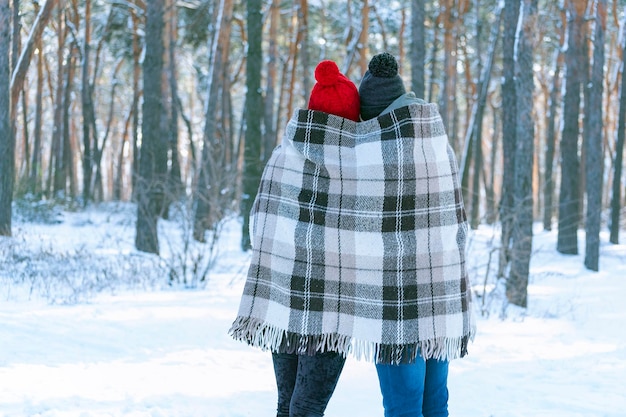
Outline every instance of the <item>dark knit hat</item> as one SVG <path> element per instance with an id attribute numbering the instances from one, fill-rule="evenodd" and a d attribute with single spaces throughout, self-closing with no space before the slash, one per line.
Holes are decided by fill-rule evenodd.
<path id="1" fill-rule="evenodd" d="M 360 111 L 362 120 L 368 120 L 376 117 L 390 105 L 395 100 L 406 92 L 403 81 L 398 73 L 398 64 L 394 56 L 386 52 L 373 56 L 368 65 L 368 69 L 365 73 L 359 87 L 361 109 Z"/>
<path id="2" fill-rule="evenodd" d="M 333 61 L 329 60 L 324 60 L 319 63 L 315 70 L 315 77 L 317 81 L 313 88 L 310 96 L 308 108 L 312 110 L 317 110 L 353 120 L 358 122 L 360 109 L 359 98 L 359 94 L 355 84 L 339 71 L 337 64 Z"/>

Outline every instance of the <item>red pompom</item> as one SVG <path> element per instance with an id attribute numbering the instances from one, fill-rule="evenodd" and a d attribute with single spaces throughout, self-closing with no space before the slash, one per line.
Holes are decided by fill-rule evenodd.
<path id="1" fill-rule="evenodd" d="M 320 84 L 328 86 L 329 85 L 335 84 L 338 80 L 340 74 L 339 69 L 337 65 L 334 61 L 326 60 L 319 63 L 315 70 L 315 78 Z"/>

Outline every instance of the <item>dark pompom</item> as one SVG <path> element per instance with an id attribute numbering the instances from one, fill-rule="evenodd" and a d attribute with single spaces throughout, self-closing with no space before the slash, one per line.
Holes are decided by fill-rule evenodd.
<path id="1" fill-rule="evenodd" d="M 374 56 L 371 60 L 368 66 L 370 73 L 374 76 L 379 77 L 390 78 L 396 76 L 398 73 L 398 64 L 394 56 L 386 52 L 379 54 Z"/>

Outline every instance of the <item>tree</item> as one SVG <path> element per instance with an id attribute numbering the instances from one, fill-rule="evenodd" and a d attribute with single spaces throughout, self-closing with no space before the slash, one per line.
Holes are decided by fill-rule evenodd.
<path id="1" fill-rule="evenodd" d="M 40 51 L 37 55 L 37 65 L 35 111 L 34 141 L 32 149 L 32 155 L 31 168 L 29 182 L 29 191 L 35 195 L 41 193 L 42 189 L 41 177 L 42 175 L 42 144 L 43 102 L 44 72 L 44 64 L 43 43 L 40 37 L 36 44 L 36 49 Z M 36 12 L 40 11 L 37 4 L 35 7 Z"/>
<path id="2" fill-rule="evenodd" d="M 84 33 L 82 57 L 81 68 L 82 66 L 82 83 L 81 94 L 83 117 L 83 203 L 86 205 L 91 198 L 92 165 L 93 165 L 91 129 L 94 115 L 92 90 L 90 80 L 90 57 L 91 53 L 90 49 L 91 37 L 91 0 L 85 0 L 84 25 Z"/>
<path id="3" fill-rule="evenodd" d="M 20 53 L 21 45 L 21 26 L 20 0 L 12 0 L 12 12 L 11 57 L 18 57 Z M 15 97 L 12 97 L 10 102 L 11 108 L 10 112 L 11 116 L 10 120 L 11 126 L 11 130 L 13 137 L 14 149 L 17 145 L 17 114 L 19 95 L 21 94 L 23 102 L 26 102 L 28 96 L 25 92 L 24 85 L 20 90 L 16 92 Z M 24 143 L 26 148 L 28 148 L 28 143 L 27 124 L 25 121 L 24 126 Z M 14 72 L 17 64 L 17 59 L 11 58 L 11 70 L 9 71 Z M 25 110 L 23 113 L 26 121 L 27 113 Z M 26 109 L 26 104 L 23 105 Z"/>
<path id="4" fill-rule="evenodd" d="M 411 88 L 418 98 L 425 98 L 425 63 L 426 59 L 425 24 L 425 5 L 423 0 L 411 0 L 411 48 L 410 50 L 412 75 L 411 80 Z"/>
<path id="5" fill-rule="evenodd" d="M 514 221 L 514 171 L 510 168 L 515 166 L 515 158 L 517 123 L 516 119 L 517 111 L 516 107 L 515 60 L 514 52 L 516 31 L 520 7 L 520 0 L 505 0 L 504 12 L 503 47 L 503 67 L 502 100 L 503 172 L 500 211 L 501 231 L 501 245 L 498 276 L 504 276 L 510 261 L 510 251 L 512 232 Z"/>
<path id="6" fill-rule="evenodd" d="M 167 141 L 165 135 L 161 134 L 160 124 L 162 113 L 163 100 L 161 79 L 163 70 L 163 46 L 164 4 L 162 0 L 147 1 L 145 39 L 145 56 L 143 66 L 144 101 L 143 106 L 142 141 L 140 153 L 139 173 L 137 195 L 136 248 L 141 251 L 158 254 L 159 246 L 157 226 L 166 178 L 167 162 Z"/>
<path id="7" fill-rule="evenodd" d="M 480 192 L 479 181 L 483 167 L 482 154 L 482 128 L 484 112 L 486 104 L 493 65 L 497 46 L 500 35 L 500 30 L 502 15 L 502 6 L 500 6 L 497 11 L 490 36 L 488 58 L 484 68 L 479 59 L 478 71 L 479 79 L 477 83 L 477 97 L 473 105 L 469 120 L 465 137 L 463 154 L 462 154 L 460 170 L 462 176 L 461 183 L 464 191 L 468 189 L 470 165 L 473 159 L 474 166 L 473 183 L 472 188 L 471 221 L 471 225 L 474 229 L 478 227 L 479 219 L 479 200 Z M 477 51 L 481 50 L 480 43 L 477 43 Z M 479 13 L 476 19 L 480 19 Z M 479 33 L 477 33 L 477 40 L 479 37 Z"/>
<path id="8" fill-rule="evenodd" d="M 205 241 L 205 231 L 211 229 L 214 225 L 216 217 L 215 213 L 222 208 L 210 206 L 218 204 L 220 192 L 222 188 L 220 182 L 224 175 L 225 165 L 224 166 L 225 145 L 224 140 L 218 141 L 218 93 L 224 83 L 222 76 L 225 51 L 228 47 L 230 36 L 230 20 L 232 15 L 233 5 L 233 0 L 221 0 L 219 4 L 219 12 L 216 20 L 217 24 L 209 49 L 210 53 L 210 58 L 207 93 L 207 101 L 205 117 L 205 125 L 203 135 L 203 147 L 197 189 L 194 195 L 194 208 L 195 206 L 193 238 L 201 243 Z"/>
<path id="9" fill-rule="evenodd" d="M 242 249 L 246 250 L 251 247 L 249 235 L 249 213 L 256 196 L 261 174 L 262 163 L 261 156 L 261 123 L 264 112 L 263 107 L 263 98 L 261 94 L 262 41 L 262 25 L 261 0 L 250 0 L 247 4 L 248 39 L 249 43 L 246 67 L 246 82 L 247 86 L 245 115 L 246 127 L 244 161 L 244 168 L 242 180 L 242 188 L 241 211 L 243 218 L 242 236 L 241 243 Z"/>
<path id="10" fill-rule="evenodd" d="M 543 224 L 544 230 L 548 231 L 552 230 L 552 220 L 554 209 L 553 205 L 554 189 L 554 180 L 553 169 L 555 152 L 556 136 L 556 119 L 557 107 L 559 103 L 559 97 L 561 70 L 563 58 L 563 54 L 559 49 L 556 53 L 554 74 L 552 80 L 552 86 L 550 92 L 548 106 L 545 160 L 544 185 L 544 211 Z M 563 41 L 565 36 L 562 36 Z"/>
<path id="11" fill-rule="evenodd" d="M 56 193 L 64 190 L 64 182 L 65 178 L 61 178 L 62 161 L 63 143 L 62 139 L 63 117 L 63 106 L 65 71 L 70 66 L 66 63 L 65 54 L 65 50 L 67 34 L 67 28 L 64 8 L 61 6 L 57 12 L 57 68 L 55 94 L 53 120 L 53 129 L 51 137 L 51 150 L 50 161 L 48 165 L 48 184 L 46 188 L 53 197 L 57 197 Z"/>
<path id="12" fill-rule="evenodd" d="M 310 63 L 309 28 L 309 19 L 308 0 L 299 0 L 298 16 L 299 28 L 299 39 L 301 40 L 299 44 L 299 54 L 301 58 L 300 61 L 302 65 L 302 74 L 301 81 L 305 102 L 308 102 L 308 99 L 311 88 Z"/>
<path id="13" fill-rule="evenodd" d="M 0 0 L 0 236 L 11 236 L 12 216 L 11 209 L 13 198 L 15 155 L 15 137 L 11 128 L 10 103 L 11 93 L 10 84 L 11 16 L 11 11 L 8 0 Z"/>
<path id="14" fill-rule="evenodd" d="M 482 75 L 483 66 L 482 59 L 482 40 L 481 40 L 483 20 L 481 16 L 480 0 L 476 0 L 475 8 L 476 10 L 476 39 L 477 73 L 480 78 L 476 84 L 476 89 L 478 92 L 479 98 L 477 102 L 476 119 L 469 128 L 474 131 L 473 138 L 470 145 L 472 150 L 473 169 L 471 192 L 471 203 L 469 207 L 470 227 L 475 230 L 480 225 L 480 185 L 481 173 L 483 165 L 482 142 L 482 134 L 483 116 L 487 94 L 482 91 L 483 87 L 488 87 L 488 80 L 485 81 Z M 493 26 L 499 29 L 499 24 Z"/>
<path id="15" fill-rule="evenodd" d="M 142 106 L 151 102 L 142 90 L 147 1 L 104 2 L 91 0 L 41 1 L 7 0 L 11 9 L 10 120 L 14 127 L 14 196 L 28 191 L 37 197 L 57 191 L 67 198 L 82 196 L 82 202 L 112 198 L 138 200 L 130 191 L 147 190 L 145 183 L 138 184 L 141 146 L 159 148 L 152 167 L 157 185 L 150 191 L 168 198 L 193 196 L 194 215 L 203 222 L 196 235 L 208 239 L 218 233 L 222 216 L 237 209 L 247 219 L 262 168 L 295 108 L 306 106 L 315 64 L 322 59 L 334 59 L 350 78 L 358 82 L 374 50 L 389 49 L 410 73 L 410 89 L 429 101 L 439 102 L 451 142 L 459 157 L 471 226 L 502 221 L 500 277 L 509 277 L 513 258 L 513 229 L 517 221 L 515 189 L 517 105 L 514 50 L 521 0 L 409 0 L 399 9 L 371 1 L 325 2 L 265 0 L 260 7 L 262 30 L 250 26 L 243 14 L 248 4 L 229 0 L 163 1 L 163 62 L 158 145 L 142 134 Z M 534 90 L 535 160 L 533 167 L 533 206 L 547 230 L 559 221 L 560 237 L 576 238 L 576 228 L 585 225 L 588 240 L 596 235 L 597 213 L 609 207 L 598 195 L 611 197 L 611 241 L 617 242 L 624 200 L 623 150 L 625 115 L 618 109 L 625 21 L 620 2 L 573 0 L 541 2 L 535 34 L 542 44 L 533 50 L 535 82 L 542 88 Z M 603 48 L 591 44 L 604 42 L 606 59 L 601 77 L 604 83 L 600 105 L 591 104 L 591 87 L 601 87 L 582 78 L 598 60 L 591 57 Z M 595 18 L 606 2 L 605 41 L 592 33 Z M 594 111 L 600 110 L 601 133 L 589 133 Z M 262 108 L 261 145 L 256 145 L 256 109 Z M 258 61 L 253 53 L 259 32 L 263 37 Z M 609 157 L 613 163 L 605 174 L 593 174 L 589 169 L 609 166 Z M 168 199 L 153 210 L 166 217 Z M 499 29 L 504 33 L 503 47 L 494 41 Z M 579 87 L 571 83 L 575 70 L 579 72 Z M 587 161 L 601 149 L 599 163 Z M 565 201 L 577 203 L 578 209 L 567 208 Z M 585 248 L 592 250 L 598 242 L 590 240 Z M 262 105 L 246 101 L 264 97 Z M 252 89 L 245 93 L 249 76 Z"/>
<path id="16" fill-rule="evenodd" d="M 59 0 L 47 0 L 44 6 L 38 13 L 26 43 L 16 64 L 15 69 L 11 77 L 11 90 L 12 100 L 16 99 L 23 87 L 27 71 L 29 67 L 31 58 L 36 44 L 40 38 L 52 14 L 52 12 L 58 1 Z"/>
<path id="17" fill-rule="evenodd" d="M 585 108 L 585 130 L 584 134 L 585 150 L 585 169 L 586 179 L 585 183 L 587 196 L 585 229 L 586 231 L 585 266 L 592 271 L 598 271 L 599 267 L 600 232 L 602 204 L 602 195 L 604 168 L 602 151 L 603 137 L 602 108 L 603 99 L 604 67 L 605 63 L 604 50 L 607 4 L 607 0 L 597 0 L 596 7 L 593 43 L 593 61 L 591 67 L 590 79 L 586 86 L 585 93 L 587 97 Z"/>
<path id="18" fill-rule="evenodd" d="M 442 91 L 440 97 L 440 106 L 443 122 L 451 142 L 452 147 L 456 150 L 458 146 L 456 126 L 455 122 L 456 118 L 456 111 L 452 111 L 453 106 L 457 81 L 457 62 L 456 55 L 458 42 L 457 41 L 457 20 L 462 11 L 457 8 L 454 0 L 445 0 L 440 2 L 441 12 L 441 16 L 444 31 L 443 36 L 444 58 L 443 69 Z"/>
<path id="19" fill-rule="evenodd" d="M 13 56 L 14 64 L 9 65 L 11 16 L 8 0 L 0 0 L 0 48 L 0 71 L 9 71 L 7 76 L 5 72 L 0 77 L 0 82 L 3 86 L 0 90 L 0 235 L 11 235 L 11 210 L 15 177 L 15 137 L 10 120 L 15 119 L 14 106 L 10 103 L 16 103 L 23 88 L 26 75 L 35 46 L 39 41 L 45 27 L 58 0 L 48 0 L 45 5 L 38 13 L 26 43 L 19 57 Z M 10 118 L 8 130 L 3 131 L 4 117 Z M 5 87 L 7 90 L 8 96 L 6 103 L 6 116 L 4 114 Z M 13 73 L 10 72 L 10 68 L 14 68 Z"/>
<path id="20" fill-rule="evenodd" d="M 611 192 L 611 201 L 610 205 L 611 209 L 610 222 L 610 242 L 614 244 L 619 244 L 620 217 L 621 203 L 621 183 L 623 159 L 624 145 L 626 133 L 626 38 L 622 47 L 622 59 L 621 82 L 619 105 L 619 111 L 615 150 L 614 165 L 613 182 Z"/>
<path id="21" fill-rule="evenodd" d="M 514 177 L 514 207 L 515 219 L 512 232 L 512 255 L 510 275 L 507 280 L 506 293 L 508 301 L 522 307 L 527 307 L 527 292 L 530 260 L 532 249 L 533 199 L 532 188 L 534 153 L 533 92 L 534 88 L 533 71 L 533 30 L 536 26 L 537 0 L 524 0 L 520 12 L 516 46 L 516 64 L 515 73 L 516 83 L 515 88 L 517 97 L 516 104 L 517 114 Z"/>
<path id="22" fill-rule="evenodd" d="M 360 54 L 359 61 L 360 73 L 364 75 L 368 68 L 368 64 L 370 58 L 368 36 L 369 38 L 369 17 L 371 6 L 369 0 L 362 0 L 363 3 L 361 13 L 361 28 L 358 39 L 359 39 L 358 46 Z"/>
<path id="23" fill-rule="evenodd" d="M 582 71 L 581 66 L 588 58 L 584 55 L 585 27 L 585 18 L 584 14 L 587 6 L 587 0 L 571 0 L 568 4 L 568 45 L 565 55 L 566 67 L 563 117 L 561 141 L 561 181 L 559 197 L 559 210 L 557 244 L 557 250 L 564 254 L 578 254 L 577 232 L 579 224 L 579 189 L 580 163 L 578 154 L 580 129 L 579 124 L 580 102 L 581 104 Z"/>
<path id="24" fill-rule="evenodd" d="M 168 80 L 168 89 L 170 97 L 169 102 L 169 123 L 168 127 L 170 159 L 170 166 L 168 178 L 168 194 L 171 194 L 174 199 L 178 199 L 184 194 L 178 150 L 179 140 L 179 127 L 178 123 L 179 119 L 178 100 L 178 79 L 177 58 L 176 54 L 178 33 L 176 24 L 177 20 L 177 15 L 174 1 L 170 0 L 172 4 L 168 6 L 168 44 L 167 50 L 168 66 L 167 70 Z"/>
<path id="25" fill-rule="evenodd" d="M 279 109 L 275 112 L 276 83 L 277 79 L 277 63 L 279 59 L 278 52 L 278 41 L 277 36 L 280 17 L 280 0 L 272 0 L 270 8 L 268 43 L 269 43 L 267 62 L 266 91 L 264 105 L 264 137 L 262 147 L 263 162 L 267 161 L 277 141 L 276 134 L 276 117 Z"/>
<path id="26" fill-rule="evenodd" d="M 60 129 L 61 133 L 59 151 L 56 160 L 54 188 L 55 195 L 62 195 L 71 199 L 75 198 L 76 184 L 74 184 L 73 167 L 73 151 L 70 137 L 72 128 L 70 114 L 70 107 L 72 103 L 72 99 L 76 67 L 77 42 L 74 40 L 68 42 L 68 48 L 64 76 L 65 77 L 62 83 L 61 115 L 62 125 Z M 68 34 L 74 28 L 78 27 L 78 21 L 77 0 L 72 0 L 71 4 L 72 8 L 66 12 L 65 20 Z"/>
<path id="27" fill-rule="evenodd" d="M 139 34 L 140 19 L 138 15 L 137 10 L 133 5 L 129 4 L 129 13 L 131 17 L 132 27 L 132 55 L 133 59 L 132 84 L 133 97 L 130 111 L 132 112 L 132 153 L 131 184 L 133 199 L 136 200 L 137 194 L 137 189 L 136 184 L 139 177 L 139 168 L 140 164 L 139 159 L 140 155 L 139 148 L 139 132 L 140 128 L 139 123 L 140 119 L 139 110 L 139 104 L 141 93 L 140 89 L 141 69 L 141 65 L 140 61 L 142 52 L 142 46 Z"/>

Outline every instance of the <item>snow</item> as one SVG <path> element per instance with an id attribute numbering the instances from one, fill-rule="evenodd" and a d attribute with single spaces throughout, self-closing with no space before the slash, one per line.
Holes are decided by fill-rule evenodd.
<path id="1" fill-rule="evenodd" d="M 270 355 L 229 338 L 227 332 L 236 313 L 249 255 L 238 250 L 240 224 L 234 219 L 226 223 L 219 242 L 219 256 L 204 288 L 167 287 L 163 261 L 134 252 L 134 208 L 123 205 L 106 205 L 82 211 L 60 213 L 58 224 L 16 223 L 13 238 L 0 238 L 0 416 L 5 417 L 230 417 L 274 415 L 276 391 Z M 457 417 L 609 417 L 626 416 L 626 334 L 626 245 L 611 245 L 603 234 L 599 273 L 588 272 L 583 265 L 583 256 L 563 256 L 556 252 L 556 233 L 536 229 L 527 310 L 503 305 L 502 285 L 490 281 L 484 285 L 490 241 L 497 242 L 497 231 L 486 226 L 472 233 L 470 249 L 471 270 L 476 298 L 478 333 L 467 357 L 450 363 L 450 415 Z M 381 417 L 383 413 L 374 365 L 349 358 L 325 416 Z M 177 222 L 161 221 L 162 234 L 175 233 Z M 161 245 L 172 255 L 172 245 Z"/>

